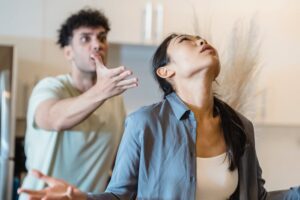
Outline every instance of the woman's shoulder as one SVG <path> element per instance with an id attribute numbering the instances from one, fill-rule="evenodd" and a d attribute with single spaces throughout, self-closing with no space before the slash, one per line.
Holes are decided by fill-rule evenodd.
<path id="1" fill-rule="evenodd" d="M 171 108 L 167 100 L 165 99 L 164 99 L 159 102 L 153 103 L 153 104 L 141 107 L 128 115 L 126 121 L 131 121 L 138 122 L 138 124 L 146 125 L 147 124 L 151 124 L 155 123 L 155 124 L 159 123 L 163 120 L 166 121 L 172 114 L 173 113 Z"/>
<path id="2" fill-rule="evenodd" d="M 162 108 L 163 103 L 164 105 L 164 100 L 158 102 L 145 106 L 143 106 L 139 108 L 135 111 L 129 114 L 127 118 L 138 118 L 140 120 L 150 119 L 154 118 L 158 116 L 158 114 Z"/>

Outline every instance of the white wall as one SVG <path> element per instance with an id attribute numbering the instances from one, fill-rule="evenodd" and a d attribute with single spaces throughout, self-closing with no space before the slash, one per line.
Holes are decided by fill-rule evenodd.
<path id="1" fill-rule="evenodd" d="M 231 51 L 231 46 L 226 44 L 234 33 L 233 27 L 236 23 L 240 23 L 241 27 L 249 27 L 252 19 L 257 28 L 252 35 L 248 34 L 249 39 L 254 42 L 261 41 L 261 46 L 257 50 L 259 54 L 261 66 L 261 76 L 258 82 L 258 95 L 256 99 L 257 108 L 256 113 L 256 120 L 265 124 L 300 125 L 300 119 L 299 117 L 300 111 L 298 104 L 300 97 L 299 77 L 300 71 L 300 28 L 299 24 L 300 14 L 300 1 L 296 0 L 247 0 L 243 1 L 233 0 L 220 1 L 216 0 L 191 0 L 195 6 L 196 15 L 198 18 L 200 32 L 214 42 L 220 52 Z M 236 41 L 242 40 L 237 37 Z"/>

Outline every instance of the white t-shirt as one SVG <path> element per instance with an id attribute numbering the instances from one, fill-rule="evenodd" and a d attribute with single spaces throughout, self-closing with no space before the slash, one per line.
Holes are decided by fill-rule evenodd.
<path id="1" fill-rule="evenodd" d="M 67 74 L 54 77 L 46 78 L 40 81 L 34 89 L 30 98 L 27 116 L 27 126 L 25 142 L 25 152 L 27 157 L 26 164 L 27 169 L 37 169 L 48 175 L 62 179 L 80 188 L 80 190 L 88 192 L 100 192 L 104 191 L 111 166 L 119 143 L 123 132 L 123 125 L 125 117 L 125 111 L 122 96 L 117 96 L 109 99 L 103 104 L 85 120 L 81 123 L 69 130 L 60 132 L 46 130 L 38 128 L 34 120 L 34 117 L 37 106 L 42 102 L 49 99 L 62 99 L 79 96 L 80 92 L 71 85 L 71 76 Z M 44 187 L 43 182 L 39 181 L 31 176 L 27 175 L 25 179 L 22 187 L 33 189 L 40 189 Z"/>
<path id="2" fill-rule="evenodd" d="M 232 172 L 228 170 L 229 164 L 229 160 L 225 153 L 214 157 L 205 158 L 197 157 L 197 175 L 196 196 L 196 200 L 224 200 L 228 199 L 233 194 L 237 187 L 238 183 L 238 170 L 236 169 Z"/>

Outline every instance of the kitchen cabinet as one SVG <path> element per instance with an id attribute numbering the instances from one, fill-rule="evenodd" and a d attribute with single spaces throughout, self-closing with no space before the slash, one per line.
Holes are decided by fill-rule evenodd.
<path id="1" fill-rule="evenodd" d="M 60 27 L 64 20 L 73 13 L 83 8 L 96 8 L 102 10 L 108 18 L 110 22 L 112 30 L 109 36 L 110 41 L 117 43 L 129 43 L 138 44 L 142 42 L 142 32 L 141 25 L 142 27 L 143 8 L 145 4 L 145 1 L 131 0 L 120 1 L 114 0 L 97 1 L 93 0 L 74 0 L 70 1 L 48 0 L 40 1 L 39 6 L 31 6 L 31 12 L 36 13 L 34 18 L 39 19 L 41 23 L 37 24 L 35 28 L 39 28 L 39 32 L 35 34 L 40 37 L 41 37 L 55 41 L 57 37 L 57 31 Z M 34 0 L 29 1 L 33 2 Z"/>
<path id="2" fill-rule="evenodd" d="M 172 33 L 180 33 L 195 34 L 197 31 L 197 25 L 198 27 L 197 20 L 197 16 L 195 12 L 196 11 L 194 2 L 193 1 L 177 0 L 165 0 L 164 2 L 163 0 L 164 13 L 163 34 L 164 37 Z"/>
<path id="3" fill-rule="evenodd" d="M 95 1 L 95 7 L 102 10 L 108 18 L 110 22 L 111 26 L 111 31 L 109 34 L 109 41 L 114 43 L 127 44 L 143 44 L 148 42 L 144 40 L 144 28 L 143 24 L 144 20 L 145 7 L 147 2 L 142 0 L 121 0 L 123 1 L 115 0 L 109 0 L 104 1 Z"/>
<path id="4" fill-rule="evenodd" d="M 189 3 L 189 1 L 179 0 L 154 0 L 150 1 L 144 0 L 145 1 L 137 0 L 124 0 L 122 1 L 114 0 L 108 1 L 98 1 L 94 3 L 95 7 L 103 10 L 110 20 L 112 29 L 109 35 L 109 40 L 114 43 L 143 45 L 156 45 L 167 35 L 174 32 L 180 32 L 195 33 L 194 21 L 193 4 Z"/>
<path id="5" fill-rule="evenodd" d="M 48 0 L 39 1 L 37 0 L 30 0 L 22 3 L 22 1 L 13 0 L 5 2 L 1 9 L 2 16 L 0 20 L 3 21 L 0 33 L 2 35 L 32 36 L 34 37 L 50 39 L 55 41 L 57 36 L 57 31 L 64 20 L 71 14 L 83 8 L 96 8 L 102 10 L 109 19 L 111 26 L 111 31 L 109 35 L 109 40 L 114 43 L 127 44 L 134 44 L 138 45 L 142 44 L 149 45 L 153 45 L 158 44 L 163 37 L 172 32 L 194 32 L 193 4 L 189 1 L 179 0 L 121 0 L 102 0 L 98 1 L 92 0 L 74 0 L 70 1 Z M 6 23 L 9 19 L 12 23 Z M 147 32 L 150 37 L 146 36 Z"/>
<path id="6" fill-rule="evenodd" d="M 57 36 L 57 32 L 61 25 L 66 19 L 68 17 L 72 14 L 85 7 L 94 7 L 94 5 L 95 1 L 91 0 L 68 0 L 64 1 L 56 0 L 43 0 L 43 9 L 42 7 L 43 13 L 43 37 L 49 39 L 56 40 Z"/>
<path id="7" fill-rule="evenodd" d="M 104 12 L 104 13 L 108 18 L 111 26 L 111 30 L 108 36 L 110 42 L 124 44 L 152 44 L 150 40 L 146 41 L 144 38 L 144 34 L 145 30 L 144 23 L 145 7 L 148 2 L 139 0 L 101 0 L 103 1 L 87 0 L 84 1 L 80 0 L 70 1 L 48 0 L 44 0 L 43 8 L 44 12 L 43 23 L 44 21 L 43 29 L 45 37 L 51 39 L 56 39 L 57 35 L 57 31 L 61 24 L 70 14 L 75 12 L 83 8 L 96 8 Z"/>

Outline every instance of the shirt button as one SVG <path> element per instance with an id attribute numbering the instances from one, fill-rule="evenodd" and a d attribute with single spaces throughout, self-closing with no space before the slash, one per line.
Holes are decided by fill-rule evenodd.
<path id="1" fill-rule="evenodd" d="M 195 177 L 191 176 L 190 177 L 190 182 L 195 182 Z"/>
<path id="2" fill-rule="evenodd" d="M 194 152 L 191 151 L 190 154 L 191 157 L 194 157 Z"/>

